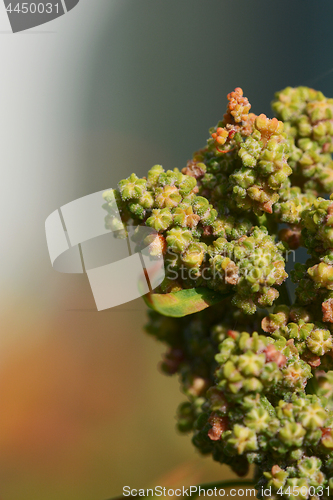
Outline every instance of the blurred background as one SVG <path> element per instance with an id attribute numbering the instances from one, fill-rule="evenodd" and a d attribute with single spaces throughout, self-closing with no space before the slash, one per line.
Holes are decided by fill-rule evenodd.
<path id="1" fill-rule="evenodd" d="M 58 274 L 50 267 L 43 225 L 48 215 L 62 205 L 87 194 L 112 187 L 133 171 L 142 176 L 156 162 L 167 168 L 184 167 L 192 152 L 205 144 L 208 128 L 221 119 L 226 107 L 226 94 L 241 85 L 255 112 L 271 116 L 270 105 L 274 92 L 287 86 L 310 85 L 333 97 L 333 3 L 329 0 L 270 0 L 179 0 L 82 0 L 69 14 L 26 33 L 11 34 L 4 9 L 0 7 L 1 105 L 1 169 L 0 198 L 2 243 L 0 247 L 1 302 L 0 371 L 0 499 L 5 500 L 105 500 L 122 492 L 122 487 L 145 488 L 158 484 L 172 487 L 232 477 L 227 468 L 197 455 L 188 438 L 176 434 L 174 417 L 177 406 L 183 399 L 176 379 L 162 377 L 157 368 L 163 347 L 142 332 L 146 317 L 144 302 L 139 300 L 97 313 L 86 276 Z"/>

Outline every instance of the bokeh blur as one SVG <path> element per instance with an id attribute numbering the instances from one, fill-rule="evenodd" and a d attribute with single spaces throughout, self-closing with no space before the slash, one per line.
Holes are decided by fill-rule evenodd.
<path id="1" fill-rule="evenodd" d="M 44 234 L 44 220 L 53 210 L 77 198 L 113 186 L 133 171 L 142 176 L 156 162 L 167 168 L 183 167 L 193 151 L 206 143 L 207 130 L 224 115 L 227 93 L 240 85 L 252 104 L 253 111 L 271 116 L 270 105 L 274 92 L 287 86 L 310 85 L 333 97 L 333 3 L 329 0 L 269 0 L 93 0 L 81 0 L 71 13 L 30 32 L 11 35 L 4 14 L 0 9 L 1 101 L 1 217 L 2 243 L 0 247 L 1 298 L 0 375 L 0 499 L 5 500 L 104 500 L 122 492 L 122 487 L 145 488 L 155 485 L 191 484 L 232 477 L 227 468 L 197 455 L 188 438 L 176 434 L 174 416 L 178 403 L 183 400 L 177 381 L 160 375 L 157 367 L 163 347 L 143 333 L 146 306 L 139 300 L 97 313 L 86 276 L 57 274 L 50 265 Z"/>

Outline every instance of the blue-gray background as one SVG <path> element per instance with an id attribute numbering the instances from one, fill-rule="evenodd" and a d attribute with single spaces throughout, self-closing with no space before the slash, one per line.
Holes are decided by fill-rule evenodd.
<path id="1" fill-rule="evenodd" d="M 288 85 L 310 85 L 320 75 L 333 67 L 332 52 L 332 25 L 333 5 L 329 0 L 316 2 L 305 0 L 291 2 L 287 0 L 265 2 L 261 0 L 239 1 L 210 0 L 206 1 L 185 0 L 179 1 L 147 0 L 136 2 L 125 0 L 110 26 L 101 36 L 95 61 L 91 61 L 93 78 L 88 99 L 86 120 L 93 129 L 115 128 L 129 137 L 128 148 L 132 150 L 130 141 L 131 135 L 164 148 L 166 162 L 171 157 L 178 167 L 183 165 L 195 149 L 204 144 L 207 136 L 207 129 L 221 119 L 226 105 L 226 94 L 240 85 L 252 104 L 252 111 L 271 115 L 270 105 L 274 92 Z M 333 77 L 332 73 L 318 81 L 318 87 L 329 95 L 332 88 Z M 148 166 L 138 158 L 136 169 L 143 174 Z M 124 174 L 130 173 L 134 167 L 124 160 Z M 106 182 L 110 175 L 109 168 L 105 168 Z M 94 181 L 99 183 L 103 180 L 99 178 Z M 163 162 L 164 157 L 157 160 Z"/>
<path id="2" fill-rule="evenodd" d="M 136 487 L 193 483 L 227 477 L 228 469 L 196 456 L 189 439 L 175 434 L 173 418 L 177 404 L 182 400 L 177 381 L 159 375 L 156 368 L 162 348 L 142 333 L 145 315 L 141 300 L 97 314 L 86 277 L 56 274 L 50 266 L 44 236 L 44 220 L 53 210 L 79 197 L 110 187 L 133 171 L 143 175 L 156 162 L 167 168 L 182 168 L 194 150 L 205 144 L 207 129 L 221 118 L 226 108 L 226 94 L 241 85 L 255 113 L 269 113 L 274 92 L 288 85 L 310 84 L 333 97 L 332 26 L 333 5 L 331 1 L 285 0 L 180 0 L 82 0 L 71 12 L 31 33 L 12 35 L 6 23 L 6 13 L 0 11 L 2 77 L 0 83 L 2 118 L 0 125 L 2 138 L 0 199 L 2 240 L 0 250 L 1 299 L 0 308 L 2 331 L 0 338 L 0 498 L 35 500 L 94 500 L 118 494 L 124 484 Z"/>

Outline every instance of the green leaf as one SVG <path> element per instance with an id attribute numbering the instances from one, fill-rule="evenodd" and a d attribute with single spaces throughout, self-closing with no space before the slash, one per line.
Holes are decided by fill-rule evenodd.
<path id="1" fill-rule="evenodd" d="M 222 294 L 203 287 L 197 288 L 187 289 L 171 293 L 163 294 L 158 294 L 150 293 L 144 296 L 143 297 L 148 306 L 163 315 L 174 317 L 183 317 L 198 312 L 219 302 L 232 295 L 232 293 Z"/>

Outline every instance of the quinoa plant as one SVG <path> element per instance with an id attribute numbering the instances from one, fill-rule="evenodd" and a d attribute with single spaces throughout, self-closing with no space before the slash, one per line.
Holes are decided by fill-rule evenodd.
<path id="1" fill-rule="evenodd" d="M 240 87 L 227 95 L 228 105 L 222 120 L 210 130 L 206 145 L 196 152 L 183 170 L 164 170 L 159 164 L 152 167 L 143 179 L 134 174 L 119 183 L 118 189 L 104 194 L 107 226 L 113 230 L 121 228 L 122 222 L 148 226 L 156 231 L 157 236 L 151 246 L 151 253 L 164 257 L 165 278 L 160 287 L 145 297 L 150 309 L 147 332 L 168 346 L 161 367 L 168 376 L 178 373 L 186 400 L 177 410 L 177 428 L 184 433 L 192 433 L 193 444 L 201 453 L 229 466 L 240 476 L 246 475 L 252 463 L 259 499 L 267 488 L 271 499 L 324 499 L 333 497 L 333 197 L 333 160 L 333 99 L 326 98 L 321 92 L 306 87 L 288 88 L 276 93 L 272 106 L 276 118 L 250 113 L 250 104 Z M 292 303 L 288 297 L 286 259 L 295 263 L 289 279 L 296 284 L 295 299 Z M 296 249 L 305 247 L 309 258 L 304 264 L 296 262 Z M 117 219 L 111 199 L 115 196 L 122 220 Z"/>

